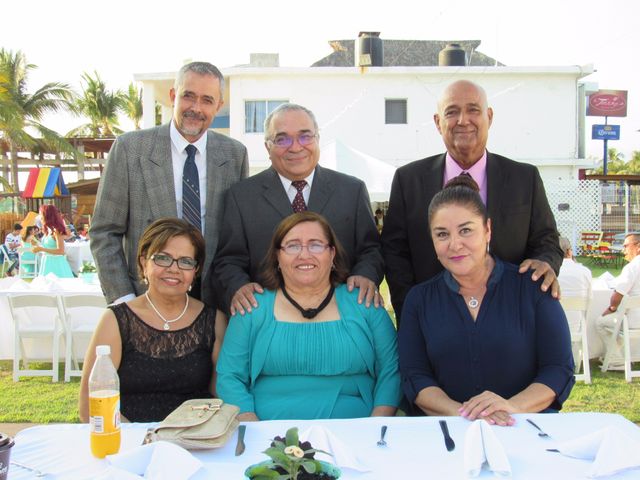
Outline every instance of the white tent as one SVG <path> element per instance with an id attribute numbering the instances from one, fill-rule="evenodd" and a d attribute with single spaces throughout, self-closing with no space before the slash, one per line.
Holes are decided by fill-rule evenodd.
<path id="1" fill-rule="evenodd" d="M 393 177 L 396 169 L 395 167 L 383 161 L 345 145 L 338 140 L 335 140 L 321 147 L 320 165 L 359 178 L 366 184 L 371 200 L 379 202 L 388 201 Z"/>

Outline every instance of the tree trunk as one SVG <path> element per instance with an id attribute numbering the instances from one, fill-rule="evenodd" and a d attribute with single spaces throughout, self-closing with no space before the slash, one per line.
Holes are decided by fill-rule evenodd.
<path id="1" fill-rule="evenodd" d="M 10 144 L 11 152 L 11 182 L 15 192 L 20 192 L 19 188 L 18 165 L 18 154 L 15 145 Z"/>

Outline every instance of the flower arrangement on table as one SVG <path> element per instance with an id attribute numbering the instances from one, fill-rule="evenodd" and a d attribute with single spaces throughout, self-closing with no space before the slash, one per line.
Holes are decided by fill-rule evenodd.
<path id="1" fill-rule="evenodd" d="M 79 272 L 80 273 L 96 273 L 97 269 L 94 263 L 90 261 L 83 261 L 82 266 Z"/>
<path id="2" fill-rule="evenodd" d="M 314 458 L 315 453 L 328 453 L 321 450 L 312 448 L 310 442 L 299 442 L 298 427 L 288 429 L 284 438 L 276 436 L 268 449 L 263 452 L 271 459 L 251 466 L 245 471 L 245 475 L 251 480 L 267 480 L 271 479 L 286 480 L 337 480 L 341 473 L 338 468 L 326 462 L 320 461 Z"/>

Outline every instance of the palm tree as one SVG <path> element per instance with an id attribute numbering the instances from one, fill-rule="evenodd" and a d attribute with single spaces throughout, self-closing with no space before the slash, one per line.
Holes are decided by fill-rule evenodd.
<path id="1" fill-rule="evenodd" d="M 123 132 L 118 126 L 118 112 L 124 108 L 124 95 L 121 90 L 111 91 L 107 90 L 105 82 L 100 77 L 98 73 L 94 72 L 94 77 L 85 72 L 82 76 L 83 86 L 83 91 L 81 96 L 77 102 L 77 108 L 80 114 L 83 115 L 89 119 L 89 123 L 79 126 L 67 134 L 70 136 L 74 136 L 113 137 L 115 133 L 119 134 Z"/>
<path id="2" fill-rule="evenodd" d="M 130 83 L 127 92 L 124 96 L 124 112 L 133 122 L 136 130 L 140 130 L 140 121 L 143 115 L 142 90 L 137 89 L 134 83 Z"/>
<path id="3" fill-rule="evenodd" d="M 625 174 L 629 172 L 627 172 L 628 166 L 624 159 L 624 155 L 622 152 L 618 152 L 616 148 L 609 148 L 607 152 L 607 174 Z M 603 166 L 601 166 L 593 170 L 593 173 L 598 174 L 603 174 Z"/>
<path id="4" fill-rule="evenodd" d="M 20 51 L 14 52 L 1 48 L 0 53 L 0 76 L 3 80 L 0 88 L 3 92 L 0 97 L 0 140 L 4 140 L 11 154 L 11 180 L 14 190 L 18 191 L 18 174 L 17 153 L 19 149 L 31 149 L 37 145 L 52 150 L 72 153 L 76 150 L 61 136 L 56 132 L 44 126 L 41 122 L 45 114 L 68 110 L 73 111 L 74 94 L 70 86 L 64 83 L 56 82 L 47 83 L 32 94 L 27 92 L 27 82 L 29 72 L 37 67 L 32 64 L 27 63 L 26 56 Z M 30 131 L 37 132 L 39 139 L 32 135 Z"/>

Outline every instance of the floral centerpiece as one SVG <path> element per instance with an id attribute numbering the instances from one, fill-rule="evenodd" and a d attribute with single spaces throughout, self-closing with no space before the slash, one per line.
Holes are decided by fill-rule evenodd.
<path id="1" fill-rule="evenodd" d="M 83 261 L 82 267 L 80 269 L 78 273 L 81 278 L 87 283 L 92 284 L 96 282 L 97 278 L 97 269 L 94 263 L 89 261 Z"/>
<path id="2" fill-rule="evenodd" d="M 266 480 L 270 479 L 287 480 L 337 480 L 341 473 L 338 468 L 326 462 L 320 461 L 314 458 L 315 453 L 328 453 L 321 450 L 314 449 L 309 442 L 299 442 L 298 427 L 288 429 L 284 438 L 278 436 L 274 438 L 269 448 L 263 452 L 271 459 L 251 466 L 245 471 L 245 475 L 251 480 Z"/>

